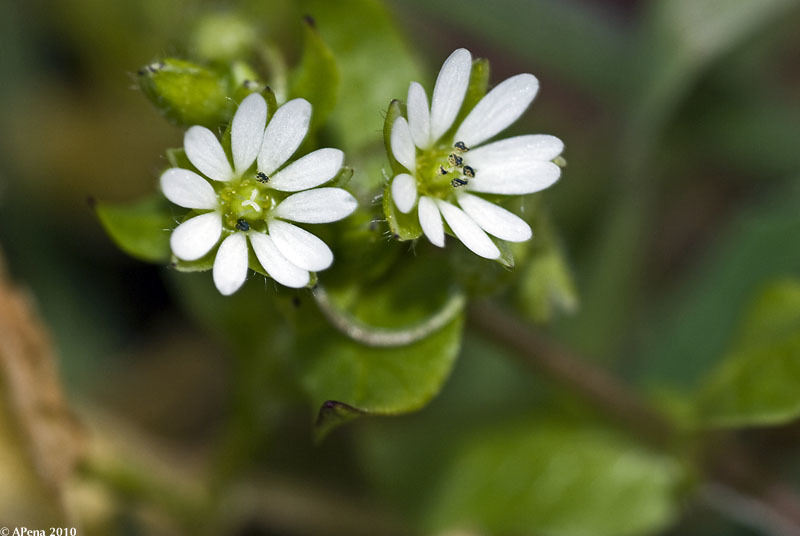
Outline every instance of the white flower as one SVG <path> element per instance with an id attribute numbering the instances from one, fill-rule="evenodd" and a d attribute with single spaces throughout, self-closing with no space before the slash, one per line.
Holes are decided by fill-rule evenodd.
<path id="1" fill-rule="evenodd" d="M 189 160 L 206 178 L 188 169 L 172 168 L 165 171 L 160 178 L 162 191 L 171 202 L 199 213 L 177 226 L 169 239 L 174 256 L 185 261 L 195 261 L 208 254 L 222 238 L 213 265 L 213 280 L 221 294 L 230 295 L 244 283 L 248 268 L 248 238 L 256 258 L 267 274 L 285 286 L 299 288 L 309 284 L 310 273 L 326 269 L 332 264 L 333 254 L 324 242 L 304 229 L 286 222 L 321 223 L 337 221 L 351 214 L 357 206 L 355 198 L 344 189 L 332 187 L 316 188 L 336 177 L 342 167 L 344 155 L 340 150 L 329 148 L 319 149 L 285 166 L 307 135 L 312 108 L 304 98 L 289 101 L 277 109 L 267 125 L 267 103 L 259 94 L 250 94 L 238 107 L 231 126 L 232 166 L 219 140 L 209 129 L 199 126 L 190 127 L 184 136 L 184 149 Z M 298 192 L 287 196 L 284 192 Z"/>
<path id="2" fill-rule="evenodd" d="M 425 89 L 417 81 L 410 84 L 407 101 L 407 119 L 399 116 L 392 125 L 390 143 L 393 156 L 409 172 L 397 174 L 391 181 L 391 196 L 397 209 L 404 214 L 410 213 L 416 205 L 422 231 L 434 246 L 445 247 L 445 232 L 442 216 L 454 235 L 476 254 L 491 259 L 500 258 L 501 252 L 489 235 L 511 242 L 522 242 L 531 238 L 532 232 L 527 223 L 514 214 L 476 194 L 522 195 L 539 191 L 552 185 L 560 176 L 560 167 L 551 161 L 563 151 L 563 144 L 558 138 L 548 135 L 523 135 L 489 143 L 484 143 L 517 120 L 532 102 L 538 90 L 538 81 L 532 74 L 519 74 L 504 81 L 487 93 L 455 128 L 454 123 L 465 98 L 472 68 L 472 56 L 466 49 L 458 49 L 449 56 L 441 68 L 434 88 L 430 109 Z"/>

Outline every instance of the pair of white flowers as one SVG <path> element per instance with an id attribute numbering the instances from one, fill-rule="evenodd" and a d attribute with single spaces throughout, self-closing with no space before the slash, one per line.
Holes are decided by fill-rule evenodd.
<path id="1" fill-rule="evenodd" d="M 205 127 L 193 126 L 185 133 L 184 149 L 191 164 L 204 176 L 183 168 L 170 168 L 161 175 L 161 189 L 171 202 L 192 210 L 189 218 L 175 228 L 170 241 L 175 257 L 193 262 L 209 255 L 218 243 L 213 265 L 213 279 L 220 293 L 228 296 L 240 288 L 246 278 L 250 260 L 248 241 L 262 270 L 282 285 L 297 288 L 310 284 L 310 274 L 330 267 L 334 257 L 329 247 L 315 235 L 292 223 L 329 223 L 345 218 L 357 208 L 355 197 L 339 187 L 320 187 L 339 175 L 345 155 L 332 147 L 316 150 L 288 164 L 308 132 L 312 108 L 304 99 L 291 100 L 277 109 L 267 124 L 267 103 L 259 94 L 251 94 L 240 103 L 231 125 L 231 162 L 217 137 Z M 465 99 L 473 66 L 470 52 L 459 48 L 445 62 L 439 74 L 429 108 L 426 92 L 416 81 L 408 87 L 407 118 L 399 117 L 392 126 L 390 145 L 395 159 L 408 171 L 394 176 L 390 186 L 393 202 L 399 211 L 408 214 L 416 208 L 423 233 L 435 246 L 444 247 L 445 226 L 470 249 L 482 257 L 496 259 L 501 252 L 489 235 L 508 241 L 525 241 L 532 237 L 531 229 L 521 218 L 487 200 L 479 194 L 521 195 L 543 190 L 558 179 L 561 169 L 551 161 L 563 151 L 563 143 L 551 135 L 529 135 L 483 144 L 517 120 L 533 100 L 539 83 L 531 74 L 517 75 L 502 82 L 479 101 L 456 129 L 453 125 Z"/>

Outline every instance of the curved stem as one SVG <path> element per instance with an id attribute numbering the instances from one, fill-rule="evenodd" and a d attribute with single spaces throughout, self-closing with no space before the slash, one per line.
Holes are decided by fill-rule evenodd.
<path id="1" fill-rule="evenodd" d="M 442 328 L 464 310 L 466 299 L 462 293 L 452 293 L 442 308 L 423 322 L 402 328 L 387 328 L 372 326 L 360 320 L 337 306 L 322 285 L 318 285 L 313 289 L 313 294 L 321 312 L 336 329 L 347 336 L 365 345 L 375 347 L 391 347 L 408 345 L 423 339 Z"/>

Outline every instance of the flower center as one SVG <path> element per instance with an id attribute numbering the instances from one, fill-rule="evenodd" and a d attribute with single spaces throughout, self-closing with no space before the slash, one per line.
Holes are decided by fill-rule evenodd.
<path id="1" fill-rule="evenodd" d="M 223 224 L 230 230 L 248 231 L 254 225 L 261 227 L 266 220 L 269 212 L 274 208 L 276 201 L 262 186 L 257 177 L 243 178 L 237 182 L 227 184 L 219 191 L 218 195 L 223 214 Z"/>
<path id="2" fill-rule="evenodd" d="M 471 178 L 475 177 L 476 170 L 465 164 L 463 154 L 469 150 L 465 144 L 459 141 L 452 146 L 440 146 L 424 151 L 417 155 L 417 181 L 420 194 L 445 199 L 452 197 L 457 189 L 465 187 Z"/>

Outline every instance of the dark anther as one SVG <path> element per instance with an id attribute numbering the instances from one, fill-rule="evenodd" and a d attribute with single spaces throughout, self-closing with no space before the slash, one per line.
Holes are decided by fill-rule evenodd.
<path id="1" fill-rule="evenodd" d="M 475 177 L 475 171 L 472 167 L 468 166 L 464 166 L 463 168 L 463 172 L 465 176 L 470 177 L 470 178 Z"/>
<path id="2" fill-rule="evenodd" d="M 459 156 L 455 154 L 450 154 L 448 157 L 448 162 L 451 166 L 460 167 L 463 165 L 463 159 Z"/>
<path id="3" fill-rule="evenodd" d="M 452 179 L 451 184 L 453 187 L 458 188 L 464 186 L 468 184 L 468 180 L 461 178 L 456 178 Z"/>
<path id="4" fill-rule="evenodd" d="M 465 152 L 469 150 L 469 149 L 465 144 L 464 142 L 460 141 L 459 141 L 454 144 L 455 149 L 456 149 L 461 152 Z"/>
<path id="5" fill-rule="evenodd" d="M 250 230 L 250 225 L 245 219 L 241 218 L 237 221 L 236 226 L 236 228 L 240 230 L 241 231 L 245 231 L 245 232 Z"/>
<path id="6" fill-rule="evenodd" d="M 262 183 L 266 183 L 269 181 L 269 177 L 264 173 L 259 171 L 256 175 L 257 179 L 257 181 Z"/>
<path id="7" fill-rule="evenodd" d="M 440 165 L 438 171 L 439 174 L 442 175 L 446 175 L 448 172 L 444 167 Z"/>

